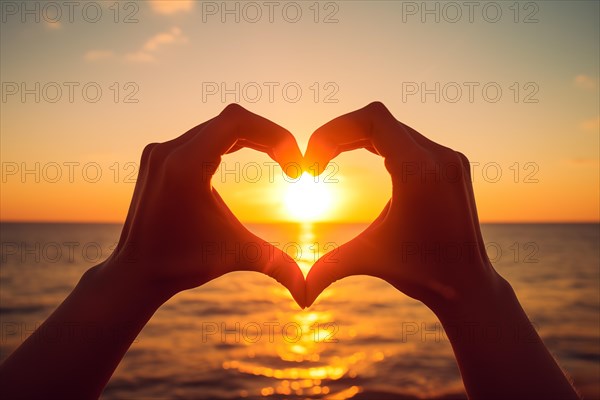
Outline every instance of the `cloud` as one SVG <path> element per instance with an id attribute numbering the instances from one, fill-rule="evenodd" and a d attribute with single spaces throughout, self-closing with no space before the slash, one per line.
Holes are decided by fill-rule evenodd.
<path id="1" fill-rule="evenodd" d="M 155 54 L 158 50 L 166 45 L 181 43 L 186 43 L 188 39 L 187 38 L 178 27 L 172 27 L 170 31 L 159 33 L 155 35 L 145 42 L 141 49 L 127 54 L 125 58 L 129 61 L 138 62 L 151 62 L 155 61 Z"/>
<path id="2" fill-rule="evenodd" d="M 140 49 L 125 54 L 123 58 L 127 61 L 141 63 L 147 63 L 156 61 L 156 56 L 159 51 L 166 46 L 176 44 L 187 43 L 188 39 L 178 27 L 172 27 L 169 31 L 156 34 L 146 41 Z M 115 58 L 117 55 L 111 50 L 89 50 L 83 56 L 85 60 L 91 62 Z M 119 59 L 123 56 L 119 55 Z"/>
<path id="3" fill-rule="evenodd" d="M 579 74 L 581 75 L 577 75 L 574 79 L 574 82 L 575 86 L 581 89 L 588 90 L 594 90 L 597 88 L 598 84 L 598 80 L 596 78 L 583 74 Z"/>
<path id="4" fill-rule="evenodd" d="M 150 4 L 153 11 L 159 14 L 169 15 L 174 14 L 180 12 L 185 12 L 189 11 L 193 8 L 194 2 L 193 0 L 151 0 Z"/>
<path id="5" fill-rule="evenodd" d="M 150 52 L 156 51 L 158 48 L 164 44 L 168 44 L 178 42 L 187 41 L 178 27 L 173 27 L 170 32 L 160 33 L 154 36 L 145 43 L 143 50 Z"/>
<path id="6" fill-rule="evenodd" d="M 600 116 L 598 117 L 592 118 L 582 121 L 579 125 L 580 128 L 585 131 L 594 133 L 598 133 L 600 130 Z"/>
<path id="7" fill-rule="evenodd" d="M 89 50 L 91 51 L 87 51 L 84 55 L 84 59 L 87 61 L 93 61 L 113 58 L 115 55 L 113 51 L 107 50 Z"/>

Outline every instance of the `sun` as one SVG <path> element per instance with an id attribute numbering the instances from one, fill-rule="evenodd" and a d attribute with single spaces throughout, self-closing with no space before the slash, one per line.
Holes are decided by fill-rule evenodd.
<path id="1" fill-rule="evenodd" d="M 331 189 L 321 176 L 315 177 L 305 172 L 297 181 L 288 184 L 288 188 L 285 197 L 285 205 L 286 211 L 291 218 L 300 221 L 314 221 L 323 219 L 331 209 L 332 199 L 332 193 Z"/>

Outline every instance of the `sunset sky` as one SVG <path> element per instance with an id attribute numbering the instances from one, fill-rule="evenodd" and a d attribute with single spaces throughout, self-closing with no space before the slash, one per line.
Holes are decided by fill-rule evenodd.
<path id="1" fill-rule="evenodd" d="M 380 99 L 396 117 L 438 143 L 465 153 L 473 163 L 473 181 L 480 218 L 484 222 L 599 221 L 599 113 L 599 1 L 499 2 L 476 2 L 474 9 L 448 7 L 448 3 L 428 2 L 439 15 L 423 13 L 422 2 L 369 1 L 275 3 L 271 10 L 261 2 L 252 3 L 220 2 L 169 1 L 111 2 L 80 2 L 70 17 L 67 5 L 58 11 L 33 1 L 31 14 L 2 5 L 0 70 L 2 89 L 0 124 L 2 175 L 0 198 L 1 221 L 80 221 L 123 222 L 127 212 L 141 151 L 146 143 L 169 140 L 219 113 L 226 104 L 235 101 L 292 131 L 303 151 L 312 132 L 326 121 Z M 213 182 L 232 210 L 244 222 L 266 222 L 298 219 L 285 203 L 290 184 L 267 156 L 248 149 L 223 157 L 224 166 Z M 331 204 L 318 218 L 331 221 L 362 222 L 375 218 L 390 196 L 391 183 L 381 159 L 362 149 L 338 157 L 325 185 Z"/>

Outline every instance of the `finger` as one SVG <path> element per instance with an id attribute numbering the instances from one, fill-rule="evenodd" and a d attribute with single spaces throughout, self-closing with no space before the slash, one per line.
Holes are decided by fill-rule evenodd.
<path id="1" fill-rule="evenodd" d="M 134 217 L 136 208 L 137 208 L 139 199 L 144 186 L 145 180 L 148 173 L 148 160 L 153 148 L 158 144 L 154 143 L 150 143 L 143 149 L 139 165 L 138 177 L 137 178 L 129 208 L 127 214 L 118 243 L 117 247 L 114 252 L 116 254 L 120 248 L 120 243 L 125 243 L 128 237 L 131 224 Z"/>
<path id="2" fill-rule="evenodd" d="M 464 189 L 467 193 L 468 202 L 471 218 L 471 223 L 475 230 L 479 245 L 481 260 L 488 260 L 488 256 L 486 251 L 485 244 L 481 231 L 473 188 L 471 180 L 471 169 L 469 159 L 463 154 L 457 151 L 457 154 L 464 169 L 464 180 L 463 178 Z"/>
<path id="3" fill-rule="evenodd" d="M 199 154 L 204 154 L 210 159 L 215 159 L 233 149 L 238 149 L 242 146 L 252 148 L 266 153 L 274 160 L 279 163 L 287 174 L 294 178 L 298 177 L 301 173 L 302 154 L 293 135 L 287 130 L 267 119 L 251 112 L 236 104 L 230 104 L 215 119 L 202 130 L 202 134 L 194 137 L 189 143 L 190 155 L 197 158 Z"/>
<path id="4" fill-rule="evenodd" d="M 305 280 L 300 268 L 294 259 L 284 252 L 247 231 L 247 235 L 243 235 L 239 245 L 240 261 L 231 267 L 231 271 L 250 271 L 259 272 L 268 276 L 274 279 L 288 289 L 291 295 L 301 308 L 305 308 L 306 304 Z"/>
<path id="5" fill-rule="evenodd" d="M 166 145 L 168 145 L 174 148 L 180 146 L 188 142 L 194 137 L 200 133 L 204 127 L 210 123 L 215 117 L 202 123 L 189 130 L 183 134 L 176 138 L 175 138 L 163 143 Z"/>
<path id="6" fill-rule="evenodd" d="M 360 249 L 360 245 L 354 241 L 370 242 L 367 238 L 370 232 L 374 231 L 386 218 L 389 212 L 392 200 L 390 200 L 376 219 L 356 238 L 320 258 L 312 267 L 306 279 L 306 307 L 309 307 L 325 288 L 335 281 L 347 276 L 363 274 L 370 274 L 363 272 L 369 263 L 363 261 L 366 253 L 359 250 L 359 254 L 355 254 L 354 248 Z M 341 257 L 344 261 L 339 261 Z"/>
<path id="7" fill-rule="evenodd" d="M 358 275 L 369 275 L 376 276 L 373 266 L 373 261 L 371 258 L 377 251 L 376 246 L 370 244 L 369 235 L 360 234 L 360 236 L 326 254 L 322 257 L 312 266 L 306 279 L 306 306 L 310 307 L 319 295 L 328 287 L 336 281 L 349 276 Z"/>
<path id="8" fill-rule="evenodd" d="M 381 155 L 379 153 L 371 144 L 364 147 L 364 148 L 370 152 L 376 155 Z"/>
<path id="9" fill-rule="evenodd" d="M 360 148 L 366 148 L 384 157 L 398 157 L 405 153 L 409 153 L 418 146 L 401 124 L 392 116 L 384 105 L 378 102 L 374 102 L 363 108 L 336 118 L 317 129 L 310 138 L 305 157 L 305 162 L 309 165 L 313 166 L 312 170 L 318 174 L 325 170 L 328 162 L 344 151 L 348 151 Z"/>
<path id="10" fill-rule="evenodd" d="M 259 143 L 255 143 L 244 139 L 238 139 L 234 145 L 227 151 L 227 154 L 229 154 L 242 149 L 245 148 L 249 148 L 266 153 L 268 154 L 270 150 L 268 146 L 263 145 Z"/>
<path id="11" fill-rule="evenodd" d="M 405 124 L 400 123 L 411 137 L 417 143 L 424 148 L 426 148 L 432 151 L 439 151 L 444 150 L 451 151 L 451 149 L 438 143 L 431 140 L 420 133 L 411 127 Z"/>
<path id="12" fill-rule="evenodd" d="M 273 278 L 286 287 L 301 308 L 305 308 L 305 282 L 304 277 L 297 263 L 289 256 L 262 239 L 248 231 L 227 206 L 217 191 L 213 188 L 212 192 L 215 202 L 229 221 L 236 226 L 236 231 L 243 232 L 240 236 L 243 238 L 243 245 L 239 247 L 244 251 L 243 256 L 248 258 L 247 262 L 242 262 L 236 265 L 232 271 L 253 271 L 263 273 Z"/>
<path id="13" fill-rule="evenodd" d="M 305 279 L 297 263 L 287 254 L 273 246 L 269 245 L 271 254 L 265 261 L 266 262 L 259 271 L 273 278 L 285 287 L 286 287 L 298 305 L 302 308 L 306 308 L 306 300 Z M 265 247 L 269 244 L 264 241 Z"/>
<path id="14" fill-rule="evenodd" d="M 237 142 L 237 143 L 228 150 L 226 154 L 230 154 L 240 150 L 247 147 L 239 143 L 240 141 Z"/>

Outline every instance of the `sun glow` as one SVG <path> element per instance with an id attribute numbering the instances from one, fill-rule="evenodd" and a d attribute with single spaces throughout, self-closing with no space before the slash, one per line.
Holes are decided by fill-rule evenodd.
<path id="1" fill-rule="evenodd" d="M 323 219 L 330 210 L 332 203 L 332 190 L 321 176 L 314 177 L 308 173 L 304 172 L 302 176 L 295 182 L 289 184 L 285 198 L 285 206 L 287 214 L 295 220 L 302 221 L 314 221 Z"/>

